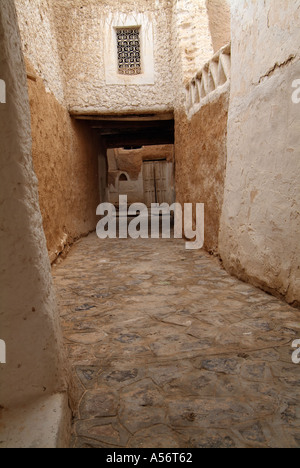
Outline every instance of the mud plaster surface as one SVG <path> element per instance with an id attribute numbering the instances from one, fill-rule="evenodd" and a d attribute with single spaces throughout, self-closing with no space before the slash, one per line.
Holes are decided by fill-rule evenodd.
<path id="1" fill-rule="evenodd" d="M 221 213 L 223 201 L 225 170 L 226 172 L 226 151 L 228 105 L 229 94 L 223 94 L 218 100 L 204 107 L 189 121 L 186 116 L 185 112 L 177 113 L 175 117 L 176 125 L 175 147 L 176 161 L 176 191 L 177 201 L 181 203 L 205 203 L 205 248 L 210 251 L 218 252 L 218 239 Z"/>
<path id="2" fill-rule="evenodd" d="M 71 119 L 67 111 L 55 98 L 52 94 L 46 91 L 42 79 L 37 77 L 37 81 L 28 80 L 33 146 L 33 162 L 39 185 L 39 198 L 50 259 L 54 260 L 64 247 L 75 239 L 95 229 L 96 223 L 96 207 L 99 201 L 98 174 L 98 150 L 97 142 L 88 127 Z M 35 75 L 34 70 L 27 60 L 27 71 Z"/>

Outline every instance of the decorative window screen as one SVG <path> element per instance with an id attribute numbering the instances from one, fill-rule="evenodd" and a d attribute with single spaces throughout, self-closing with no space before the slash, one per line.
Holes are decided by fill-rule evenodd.
<path id="1" fill-rule="evenodd" d="M 118 68 L 119 74 L 126 75 L 138 75 L 142 73 L 141 64 L 141 54 L 140 33 L 140 29 L 137 27 L 133 28 L 127 28 L 117 29 L 116 33 L 117 35 Z"/>

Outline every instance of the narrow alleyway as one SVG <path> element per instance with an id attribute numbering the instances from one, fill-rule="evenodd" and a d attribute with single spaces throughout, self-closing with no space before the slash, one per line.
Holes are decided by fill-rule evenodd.
<path id="1" fill-rule="evenodd" d="M 230 447 L 300 447 L 300 366 L 292 363 L 292 341 L 300 337 L 299 311 L 264 293 L 229 276 L 219 265 L 218 261 L 202 251 L 185 251 L 184 241 L 164 240 L 111 240 L 101 241 L 93 234 L 76 244 L 67 258 L 53 269 L 66 345 L 74 376 L 73 405 L 79 407 L 74 422 L 73 447 L 147 447 L 151 448 Z"/>

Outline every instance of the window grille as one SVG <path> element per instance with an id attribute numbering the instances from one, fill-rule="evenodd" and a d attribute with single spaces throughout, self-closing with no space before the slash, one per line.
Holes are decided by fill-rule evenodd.
<path id="1" fill-rule="evenodd" d="M 141 64 L 141 55 L 140 36 L 140 32 L 139 28 L 124 28 L 116 30 L 117 38 L 118 66 L 118 70 L 119 74 L 126 75 L 137 75 L 142 73 Z"/>

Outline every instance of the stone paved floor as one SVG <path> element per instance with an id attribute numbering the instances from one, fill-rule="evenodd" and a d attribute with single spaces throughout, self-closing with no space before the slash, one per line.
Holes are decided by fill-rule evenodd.
<path id="1" fill-rule="evenodd" d="M 180 448 L 203 447 L 300 447 L 300 366 L 292 363 L 292 341 L 300 337 L 299 312 L 270 296 L 229 276 L 219 265 L 218 261 L 201 251 L 185 251 L 183 241 L 157 240 L 98 240 L 95 235 L 91 235 L 73 247 L 67 259 L 53 269 L 60 307 L 66 345 L 74 377 L 74 386 L 71 395 L 75 413 L 73 447 L 117 447 Z"/>

